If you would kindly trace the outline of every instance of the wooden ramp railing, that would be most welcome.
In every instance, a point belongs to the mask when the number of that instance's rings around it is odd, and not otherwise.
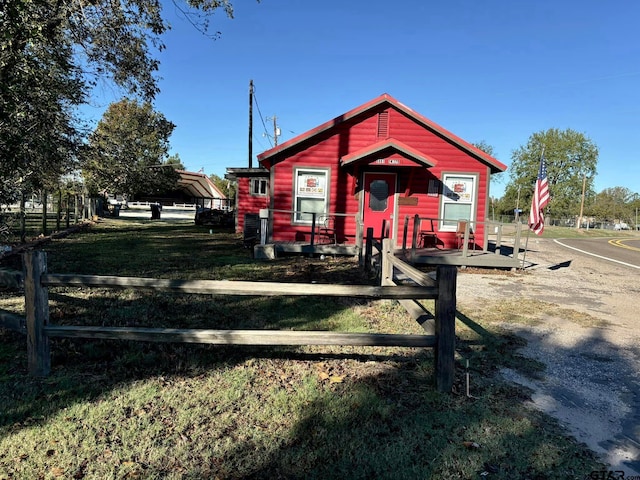
[[[135,340],[139,341],[200,343],[234,345],[329,345],[431,347],[435,349],[435,380],[438,391],[450,392],[453,384],[455,335],[455,268],[448,266],[438,267],[437,281],[427,285],[426,276],[411,271],[411,267],[401,262],[391,254],[389,239],[384,239],[383,244],[386,250],[385,271],[395,268],[415,275],[415,285],[396,285],[387,277],[383,276],[383,284],[379,286],[361,285],[337,285],[260,282],[156,279],[152,278],[55,274],[47,274],[46,252],[34,251],[23,254],[24,274],[21,280],[24,286],[26,319],[7,312],[0,312],[0,328],[7,328],[26,333],[29,374],[36,376],[47,376],[51,371],[50,338],[61,337]],[[434,329],[431,335],[384,334],[374,333],[347,333],[324,331],[173,329],[155,328],[88,326],[63,326],[50,324],[48,288],[61,286],[113,288],[125,288],[213,295],[288,296],[319,296],[382,299],[417,302],[417,299],[434,299],[435,303]],[[0,286],[4,281],[0,275]],[[13,274],[12,281],[18,281]]]

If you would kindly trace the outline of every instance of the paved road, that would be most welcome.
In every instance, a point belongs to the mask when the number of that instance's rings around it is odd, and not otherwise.
[[[493,301],[499,307],[506,297],[542,301],[548,308],[528,309],[525,315],[537,315],[536,322],[526,323],[505,319],[504,326],[529,341],[520,353],[547,365],[543,378],[534,380],[519,375],[517,371],[505,371],[505,377],[534,389],[532,399],[534,404],[557,419],[612,466],[611,470],[624,470],[627,478],[640,477],[640,323],[637,303],[640,293],[640,235],[628,237],[554,240],[533,238],[527,259],[531,261],[530,274],[498,280],[494,277],[478,275],[459,275],[457,293],[461,309],[465,304],[490,309]]]
[[[575,239],[565,239],[555,240],[556,243],[581,253],[586,254],[629,268],[640,269],[640,237],[625,237],[623,238],[597,238]]]

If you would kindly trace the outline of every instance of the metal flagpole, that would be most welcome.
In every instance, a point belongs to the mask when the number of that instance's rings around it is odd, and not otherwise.
[[[521,270],[524,270],[525,261],[528,248],[528,243],[531,231],[530,225],[528,223],[527,225],[527,236],[525,242],[525,246],[523,256],[522,265]],[[541,159],[544,157],[545,145],[543,144],[542,146]],[[531,218],[531,211],[529,215]]]

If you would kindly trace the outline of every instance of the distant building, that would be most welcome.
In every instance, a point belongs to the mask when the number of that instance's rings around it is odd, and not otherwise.
[[[180,175],[176,189],[159,195],[141,197],[137,200],[156,202],[166,205],[179,204],[193,204],[199,207],[209,208],[223,210],[229,210],[229,202],[226,196],[211,180],[207,175],[201,173],[176,170]]]

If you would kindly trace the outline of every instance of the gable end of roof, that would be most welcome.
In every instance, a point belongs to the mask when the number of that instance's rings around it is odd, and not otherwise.
[[[501,172],[507,169],[506,165],[427,118],[385,93],[374,99],[310,130],[258,155],[258,160],[263,167],[269,168],[287,155],[288,151],[326,132],[347,121],[367,112],[377,109],[382,105],[391,107],[405,115],[450,143],[463,150],[480,161],[487,164],[493,173]]]

